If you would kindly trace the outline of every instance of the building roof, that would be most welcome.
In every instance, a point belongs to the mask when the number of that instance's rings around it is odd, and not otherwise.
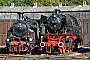
[[[54,11],[56,9],[60,9],[62,11],[75,11],[86,10],[90,10],[90,5],[83,6],[79,5],[81,6],[60,6],[62,7],[54,6],[49,6],[37,7],[23,6],[15,6],[13,7],[9,6],[11,7],[7,6],[0,6],[0,12],[32,12],[45,11]]]

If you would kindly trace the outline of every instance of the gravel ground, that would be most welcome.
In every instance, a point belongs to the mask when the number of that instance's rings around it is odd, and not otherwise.
[[[40,54],[42,55],[29,55],[31,54],[24,55],[26,54],[22,55],[18,55],[20,54],[15,55],[13,54],[9,54],[8,50],[6,49],[0,48],[0,60],[3,60],[1,59],[6,60],[4,59],[9,60],[90,60],[90,52],[81,53],[75,52],[69,52],[64,54],[52,55]],[[3,50],[2,51],[2,49],[3,49]]]
[[[3,58],[5,60],[5,59],[10,60],[90,60],[90,53],[89,52],[85,53],[81,53],[71,52],[69,53],[57,55],[48,55],[44,54],[38,55],[29,55],[31,54],[25,55],[15,55],[11,54],[7,55],[4,54],[4,56],[2,55],[0,55],[0,59]]]

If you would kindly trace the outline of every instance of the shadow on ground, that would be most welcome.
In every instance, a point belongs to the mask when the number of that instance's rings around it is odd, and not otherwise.
[[[9,51],[5,48],[0,48],[0,54],[9,54]]]

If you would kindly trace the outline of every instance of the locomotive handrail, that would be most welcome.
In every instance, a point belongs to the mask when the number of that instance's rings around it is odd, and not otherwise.
[[[69,36],[73,34],[40,34],[45,36],[50,35],[66,35],[67,36],[68,35]]]
[[[11,36],[9,37],[16,38],[22,38],[31,37],[29,36],[23,36],[19,37],[15,36]]]

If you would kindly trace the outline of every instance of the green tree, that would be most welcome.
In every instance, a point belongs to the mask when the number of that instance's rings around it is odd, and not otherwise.
[[[10,6],[10,5],[13,0],[0,0],[0,6]]]
[[[66,6],[64,5],[69,6],[78,5],[82,5],[83,3],[83,1],[86,1],[89,6],[90,4],[90,0],[4,0],[0,0],[0,6],[10,6],[11,2],[14,2],[15,6],[33,6],[36,1],[38,4],[38,6],[57,6],[59,2],[62,2],[63,6]]]
[[[90,5],[90,0],[87,0],[87,4]]]

